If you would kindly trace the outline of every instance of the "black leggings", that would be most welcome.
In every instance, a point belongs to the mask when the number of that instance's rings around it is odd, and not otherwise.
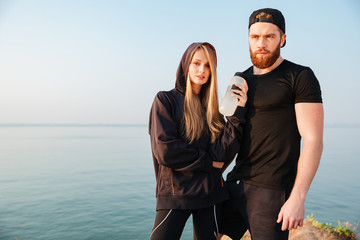
[[[176,209],[164,210],[158,210],[156,216],[152,232],[150,236],[150,240],[176,240],[180,239],[182,233],[188,218],[192,213],[193,219],[193,233],[194,239],[199,240],[207,240],[216,239],[219,232],[218,227],[219,221],[218,216],[221,216],[221,208],[218,204],[210,207],[201,209],[189,210],[180,210]]]

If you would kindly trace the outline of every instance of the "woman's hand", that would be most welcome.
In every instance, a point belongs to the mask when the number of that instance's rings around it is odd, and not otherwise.
[[[218,168],[221,169],[223,167],[224,163],[225,162],[219,162],[213,161],[213,166],[214,168]]]
[[[245,105],[247,100],[247,96],[248,86],[246,81],[244,81],[244,86],[238,84],[234,84],[241,90],[234,89],[230,90],[232,91],[232,96],[237,98],[238,100],[238,106],[245,107]]]

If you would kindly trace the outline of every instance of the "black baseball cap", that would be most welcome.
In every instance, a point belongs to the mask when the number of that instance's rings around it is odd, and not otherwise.
[[[281,29],[284,34],[285,32],[285,19],[281,12],[279,10],[270,8],[265,8],[254,11],[250,16],[249,19],[249,24],[248,28],[250,28],[251,25],[258,22],[266,22],[271,23],[276,25]],[[261,13],[265,13],[271,16],[271,18],[261,18],[255,17]],[[281,47],[284,47],[286,43],[286,41],[285,41],[283,46]]]

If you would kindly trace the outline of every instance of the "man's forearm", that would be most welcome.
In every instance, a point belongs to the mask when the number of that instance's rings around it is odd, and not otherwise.
[[[312,142],[305,143],[300,156],[298,163],[298,168],[295,183],[293,189],[291,193],[292,197],[295,197],[304,201],[305,201],[306,196],[319,165],[323,147],[322,141]]]

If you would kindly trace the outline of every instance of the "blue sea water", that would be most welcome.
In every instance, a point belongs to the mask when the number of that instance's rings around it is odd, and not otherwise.
[[[148,239],[150,234],[155,214],[155,180],[150,149],[150,144],[146,126],[41,126],[1,125],[0,130],[0,240],[16,239],[20,240],[37,239],[68,240],[97,239]],[[325,128],[324,151],[320,167],[311,187],[306,202],[306,215],[314,213],[316,220],[337,224],[338,220],[357,224],[360,220],[360,163],[359,159],[360,151],[359,141],[360,135],[360,128]],[[192,239],[191,219],[189,220],[184,232],[182,239]]]

